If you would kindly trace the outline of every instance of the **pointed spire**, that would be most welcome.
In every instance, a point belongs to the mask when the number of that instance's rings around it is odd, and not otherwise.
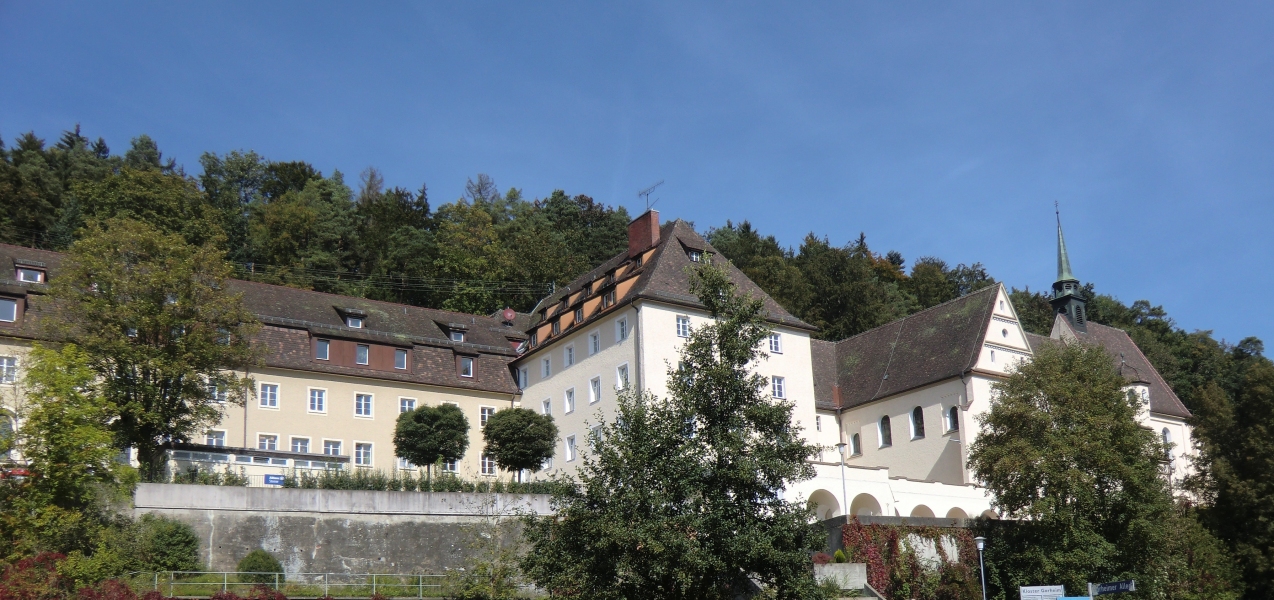
[[[1058,253],[1058,282],[1076,280],[1072,272],[1064,240],[1062,228],[1060,221],[1060,212],[1055,201],[1055,212],[1057,217]]]

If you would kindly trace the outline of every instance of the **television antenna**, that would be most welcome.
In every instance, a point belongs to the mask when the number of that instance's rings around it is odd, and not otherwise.
[[[653,205],[649,199],[650,194],[658,187],[664,183],[664,179],[638,192],[637,195],[645,200],[646,204],[646,210],[649,211]],[[657,203],[659,199],[656,199],[655,203]]]

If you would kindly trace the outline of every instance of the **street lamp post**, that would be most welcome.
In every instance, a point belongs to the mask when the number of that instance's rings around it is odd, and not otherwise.
[[[840,463],[840,472],[842,480],[842,511],[848,523],[849,511],[849,506],[847,502],[847,491],[845,475],[846,447],[848,445],[843,442],[836,445],[841,458]]]
[[[983,600],[986,600],[985,568],[983,558],[983,553],[985,542],[985,537],[974,537],[975,544],[979,554],[979,561],[981,577],[982,591],[982,596]]]

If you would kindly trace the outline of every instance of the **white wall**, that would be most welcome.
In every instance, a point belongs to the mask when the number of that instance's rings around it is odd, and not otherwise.
[[[945,417],[951,406],[959,407],[965,402],[966,390],[958,378],[843,411],[841,418],[847,441],[854,434],[858,434],[861,441],[861,454],[849,457],[846,464],[859,467],[884,467],[896,476],[917,480],[941,482],[956,485],[964,484],[962,439],[965,423],[960,421],[960,430],[951,430]],[[914,437],[910,418],[914,407],[921,407],[924,417],[924,437]],[[879,422],[886,414],[890,418],[892,445],[882,448]]]

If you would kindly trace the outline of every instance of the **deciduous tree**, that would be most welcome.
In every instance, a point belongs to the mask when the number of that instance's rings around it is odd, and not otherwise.
[[[443,404],[435,406],[421,406],[412,411],[401,413],[397,420],[393,439],[396,455],[418,465],[425,465],[428,471],[435,462],[460,460],[468,447],[468,421],[459,407],[451,404]]]
[[[497,412],[488,419],[483,431],[486,454],[493,459],[500,468],[517,472],[520,482],[522,470],[538,471],[553,455],[559,430],[551,417],[525,408],[511,408]]]

